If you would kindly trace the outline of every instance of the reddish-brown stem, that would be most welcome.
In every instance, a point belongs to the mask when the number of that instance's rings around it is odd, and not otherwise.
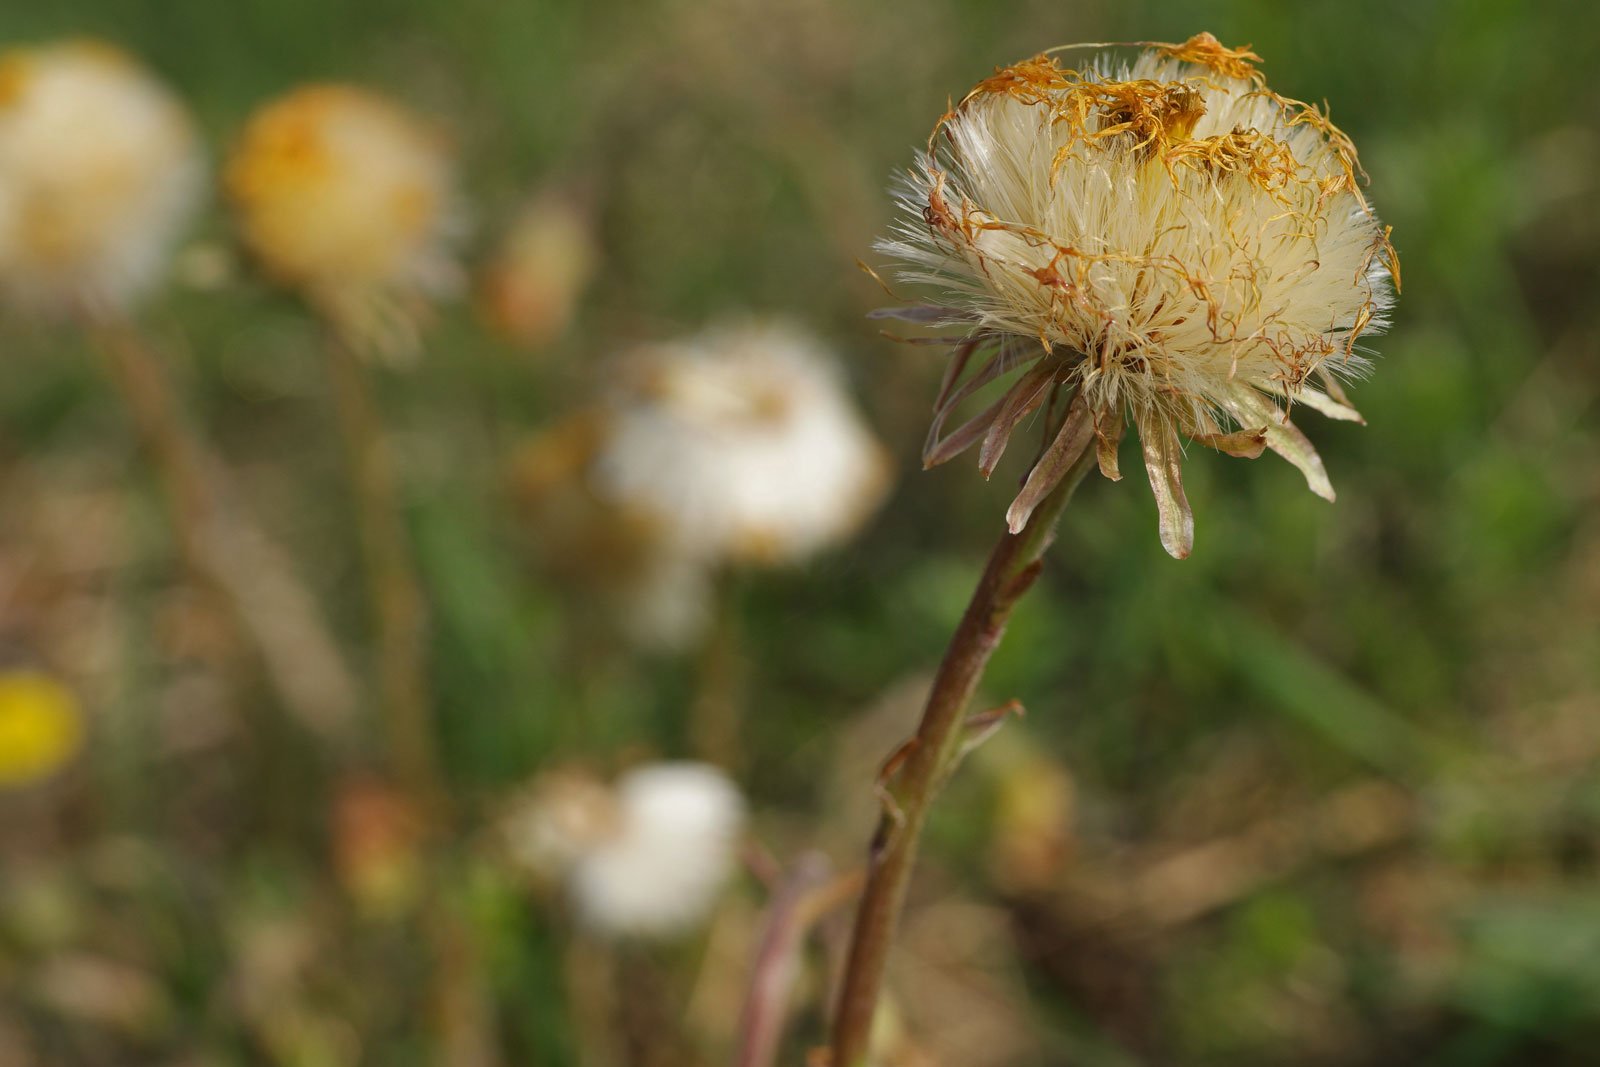
[[[990,658],[1001,639],[1013,607],[1038,577],[1042,554],[1053,539],[1057,522],[1078,483],[1094,461],[1094,449],[1087,449],[1018,534],[1004,533],[994,549],[938,670],[916,735],[892,760],[881,783],[885,810],[871,845],[867,882],[858,910],[834,1020],[831,1067],[863,1067],[868,1058],[870,1034],[892,942],[916,857],[920,837],[935,797],[963,753],[965,713]]]
[[[859,872],[831,878],[828,862],[820,853],[808,852],[799,857],[790,873],[777,888],[770,903],[763,932],[752,967],[746,1002],[740,1016],[737,1050],[734,1061],[736,1067],[771,1067],[777,1060],[789,1014],[791,994],[799,974],[803,943],[815,923],[850,900],[861,887]]]

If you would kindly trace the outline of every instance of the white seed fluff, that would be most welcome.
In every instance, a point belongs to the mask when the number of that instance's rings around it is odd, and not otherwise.
[[[885,454],[859,418],[829,356],[816,341],[787,326],[752,323],[716,328],[691,341],[652,348],[632,360],[611,406],[609,432],[594,469],[597,492],[620,506],[651,519],[685,555],[710,561],[797,562],[851,535],[880,500],[887,482]]]
[[[1137,428],[1161,517],[1162,544],[1176,557],[1189,554],[1193,525],[1181,483],[1181,435],[1239,456],[1272,448],[1299,467],[1313,490],[1331,500],[1334,492],[1313,446],[1287,419],[1294,403],[1336,418],[1359,419],[1337,382],[1368,367],[1357,338],[1384,328],[1399,278],[1389,235],[1358,188],[1359,166],[1350,140],[1317,109],[1269,91],[1248,49],[1227,49],[1206,33],[1179,45],[1156,45],[1126,64],[1103,57],[1076,71],[1044,55],[999,69],[940,120],[926,152],[899,185],[900,219],[878,248],[899,263],[901,280],[936,287],[929,306],[890,314],[963,330],[924,458],[932,466],[982,442],[979,465],[991,472],[1011,432],[1056,391],[1071,399],[1064,422],[1007,517],[1016,531],[1095,439],[1103,472],[1116,478],[1116,446],[1128,418]],[[945,420],[975,390],[1025,367],[1025,372],[991,409],[946,434]]]
[[[744,802],[736,786],[720,771],[707,765],[691,763],[659,763],[638,768],[624,775],[615,786],[616,821],[613,833],[577,858],[569,879],[570,892],[581,917],[598,930],[615,935],[667,935],[688,929],[706,918],[734,868],[738,841],[744,822]]]
[[[0,288],[9,302],[25,309],[54,312],[124,309],[152,290],[162,277],[174,242],[201,203],[204,164],[190,119],[175,96],[130,58],[110,46],[89,42],[71,42],[9,51],[0,56]]]

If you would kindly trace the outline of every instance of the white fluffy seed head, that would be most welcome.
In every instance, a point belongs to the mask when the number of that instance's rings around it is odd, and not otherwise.
[[[1270,92],[1246,49],[1228,49],[1205,33],[1179,45],[1156,46],[1121,65],[1103,56],[1079,72],[1043,55],[1002,69],[979,85],[936,126],[929,150],[900,186],[901,220],[878,248],[900,262],[902,280],[935,286],[942,292],[918,320],[963,328],[973,350],[994,353],[979,385],[1031,364],[1038,374],[994,413],[999,424],[983,448],[989,456],[1049,389],[1063,387],[1075,396],[1068,452],[1099,436],[1112,460],[1126,414],[1138,425],[1163,515],[1163,540],[1175,556],[1188,553],[1187,508],[1178,478],[1176,433],[1246,456],[1270,446],[1301,466],[1314,490],[1332,498],[1320,461],[1277,404],[1300,402],[1336,417],[1359,418],[1342,400],[1336,379],[1366,369],[1356,339],[1385,325],[1399,268],[1387,233],[1360,192],[1355,148],[1319,110]],[[948,399],[973,392],[946,390],[928,458],[937,463],[986,438],[984,426],[939,439]],[[1011,516],[1018,528],[1051,482]],[[1054,455],[1050,470],[1066,471],[1073,456]]]
[[[664,936],[691,928],[707,916],[733,870],[744,819],[744,802],[738,790],[723,773],[708,765],[689,763],[659,763],[638,768],[623,776],[615,786],[616,831],[577,858],[568,885],[581,918],[602,932],[620,935]]]
[[[302,292],[352,332],[380,345],[405,347],[408,322],[429,299],[459,286],[460,274],[451,246],[461,227],[452,161],[440,136],[406,110],[376,93],[346,85],[306,85],[266,105],[251,118],[227,163],[225,181],[244,241],[271,277]]]
[[[597,493],[654,523],[683,554],[707,561],[794,563],[853,534],[880,501],[887,486],[886,455],[862,423],[828,354],[811,338],[785,325],[749,323],[719,327],[688,341],[640,352],[626,365],[608,417],[608,432],[594,469]]]
[[[111,46],[87,40],[8,50],[0,56],[0,288],[8,302],[25,309],[49,312],[82,312],[95,309],[123,310],[153,289],[162,277],[172,245],[201,202],[204,165],[191,120],[177,98],[132,59]]]
[[[611,936],[665,937],[690,931],[709,915],[734,869],[745,820],[745,801],[734,783],[714,766],[690,762],[662,762],[638,766],[609,785],[581,770],[556,770],[545,773],[508,807],[501,821],[501,837],[509,858],[537,882],[563,884],[579,919],[596,931]]]

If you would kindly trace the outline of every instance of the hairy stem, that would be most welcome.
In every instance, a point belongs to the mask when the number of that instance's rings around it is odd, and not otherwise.
[[[369,599],[377,639],[376,664],[382,718],[392,767],[399,779],[421,796],[434,797],[437,782],[425,665],[426,611],[420,581],[415,571],[403,518],[392,452],[372,394],[368,368],[353,343],[335,335],[330,337],[329,362],[335,406],[348,457]]]
[[[1053,540],[1057,522],[1079,481],[1095,461],[1093,448],[1086,450],[1018,534],[1005,533],[996,544],[938,670],[917,733],[887,764],[883,780],[884,812],[871,845],[867,882],[858,910],[834,1020],[831,1067],[861,1067],[866,1063],[871,1029],[890,950],[926,820],[937,793],[963,753],[965,713],[1016,603],[1035,581],[1042,566],[1040,557]]]

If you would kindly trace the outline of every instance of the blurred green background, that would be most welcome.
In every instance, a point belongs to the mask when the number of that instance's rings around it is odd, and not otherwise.
[[[986,485],[965,460],[923,475],[916,460],[941,361],[931,350],[890,344],[862,317],[883,295],[854,265],[889,219],[887,184],[948,102],[998,64],[1070,41],[1181,40],[1203,29],[1259,51],[1274,89],[1329,104],[1358,146],[1404,265],[1405,290],[1373,376],[1351,392],[1370,424],[1308,423],[1341,496],[1330,508],[1283,462],[1245,463],[1198,450],[1184,471],[1199,530],[1190,561],[1166,558],[1144,487],[1090,480],[984,684],[991,705],[1017,696],[1029,711],[942,800],[913,902],[897,1002],[927,1064],[1592,1064],[1600,1031],[1600,89],[1592,71],[1600,7],[1578,3],[982,3],[312,0],[60,0],[0,8],[0,43],[100,35],[144,57],[196,110],[217,155],[254,105],[301,80],[349,79],[393,94],[447,127],[461,159],[478,254],[532,188],[581,190],[603,258],[570,329],[532,354],[489,338],[465,301],[444,310],[418,366],[380,382],[432,619],[429,660],[451,815],[415,852],[419,903],[372,917],[336,862],[371,745],[336,752],[284,718],[263,686],[239,680],[186,585],[134,437],[84,345],[69,333],[13,322],[0,330],[0,655],[62,672],[86,707],[87,751],[50,783],[0,794],[0,1064],[597,1064],[588,1031],[618,1027],[629,1064],[726,1063],[743,950],[765,894],[746,878],[713,934],[684,946],[616,946],[621,1021],[587,1021],[573,989],[574,930],[557,905],[529,895],[485,842],[497,806],[542,769],[578,760],[607,771],[645,755],[689,756],[697,658],[631,655],[580,636],[507,486],[516,442],[585,401],[613,353],[733,310],[778,311],[810,324],[842,353],[864,409],[899,461],[894,496],[859,539],[804,568],[738,578],[740,745],[735,761],[759,838],[781,861],[818,846],[848,869],[865,843],[873,766],[912,722],[916,678],[934,665],[999,525],[1018,462]],[[212,289],[179,284],[148,313],[200,426],[355,652],[366,641],[360,567],[314,326],[292,300],[244,278]],[[785,1063],[822,1035],[813,972]],[[193,236],[203,249],[231,240],[219,207]],[[1015,815],[1030,787],[1050,798],[1032,823]],[[1013,850],[1049,852],[1037,878]]]

